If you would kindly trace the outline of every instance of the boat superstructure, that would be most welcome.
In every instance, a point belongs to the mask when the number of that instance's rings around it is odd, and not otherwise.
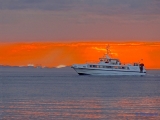
[[[146,73],[146,71],[143,63],[124,64],[121,64],[120,60],[118,59],[110,58],[109,55],[109,51],[107,47],[107,53],[104,57],[100,58],[99,57],[99,62],[97,63],[92,63],[80,64],[76,64],[72,65],[72,68],[80,75],[145,75]]]

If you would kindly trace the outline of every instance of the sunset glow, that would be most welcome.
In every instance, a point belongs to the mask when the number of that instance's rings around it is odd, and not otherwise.
[[[145,65],[147,69],[159,69],[160,67],[160,42],[84,42],[66,43],[62,43],[37,42],[33,43],[13,43],[7,44],[1,43],[0,48],[0,64],[2,65],[19,66],[26,66],[29,64],[33,64],[34,66],[38,66],[55,67],[63,65],[64,66],[69,66],[73,64],[80,63],[84,63],[88,61],[98,61],[99,57],[102,57],[106,52],[106,47],[109,43],[110,47],[111,55],[114,58],[119,58],[123,64],[124,63],[143,62]]]

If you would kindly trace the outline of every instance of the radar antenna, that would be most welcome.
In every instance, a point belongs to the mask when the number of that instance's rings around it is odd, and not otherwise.
[[[110,46],[109,43],[106,47],[107,53],[108,56],[110,52],[109,48],[110,50]]]
[[[106,47],[107,52],[106,57],[108,59],[110,59],[109,55],[110,53],[110,49],[109,51],[110,47],[109,43]]]

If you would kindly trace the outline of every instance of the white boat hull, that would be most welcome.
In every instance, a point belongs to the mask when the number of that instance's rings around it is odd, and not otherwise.
[[[95,69],[81,68],[75,68],[73,67],[74,70],[80,75],[137,75],[141,76],[146,75],[146,72],[135,71],[125,70],[115,70],[111,69],[107,70],[101,69]]]

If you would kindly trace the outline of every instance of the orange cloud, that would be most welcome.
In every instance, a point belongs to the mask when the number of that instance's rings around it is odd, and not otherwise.
[[[25,66],[29,64],[39,65],[44,66],[51,67],[55,67],[61,65],[71,65],[77,63],[84,63],[87,61],[98,61],[98,58],[103,56],[106,52],[106,47],[109,43],[110,46],[111,56],[117,58],[117,57],[124,63],[130,62],[131,63],[135,61],[139,62],[142,58],[146,68],[150,68],[159,69],[160,67],[160,42],[118,42],[88,42],[66,43],[45,43],[40,43],[36,42],[38,43],[23,43],[3,44],[3,42],[0,46],[0,64],[2,65],[21,66]]]

